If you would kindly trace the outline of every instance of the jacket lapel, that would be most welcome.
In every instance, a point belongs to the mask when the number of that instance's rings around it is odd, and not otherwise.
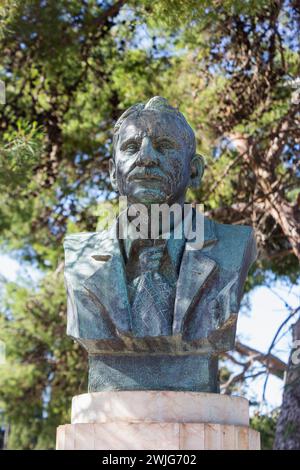
[[[83,282],[83,285],[93,299],[95,303],[99,303],[105,310],[106,317],[111,321],[113,327],[124,334],[125,333],[131,331],[130,311],[126,281],[126,277],[123,257],[120,248],[119,240],[114,235],[116,228],[115,223],[110,230],[101,241],[95,252],[91,254],[92,261],[95,266],[95,272]]]
[[[83,285],[95,302],[105,309],[105,313],[115,329],[125,334],[131,331],[131,318],[127,287],[124,259],[120,247],[120,243],[115,235],[118,225],[114,224],[108,233],[103,236],[97,249],[91,256],[95,269],[94,273],[84,281]],[[184,250],[177,285],[174,312],[173,331],[174,335],[180,334],[187,314],[192,311],[200,297],[206,284],[218,267],[216,262],[203,253],[204,248],[217,242],[215,234],[213,221],[205,218],[204,233],[204,245],[202,250]]]
[[[202,252],[204,248],[217,242],[217,240],[214,229],[214,222],[204,217],[204,244],[201,250],[185,250],[183,254],[177,285],[174,311],[173,330],[174,335],[180,334],[185,320],[188,313],[193,310],[203,291],[208,281],[218,268],[218,264]]]

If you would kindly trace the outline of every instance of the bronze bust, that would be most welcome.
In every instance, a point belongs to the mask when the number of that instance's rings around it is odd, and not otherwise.
[[[256,258],[256,248],[252,227],[221,224],[207,218],[202,219],[203,241],[201,249],[188,250],[186,236],[174,237],[174,223],[170,225],[169,239],[151,237],[151,226],[147,237],[120,237],[120,225],[122,218],[128,219],[128,212],[124,212],[108,230],[100,233],[81,233],[67,236],[65,240],[65,276],[68,299],[68,333],[86,348],[89,354],[89,391],[114,390],[183,390],[207,392],[218,392],[218,355],[234,347],[237,318],[245,280],[250,266]],[[194,133],[182,114],[161,97],[154,97],[146,104],[138,104],[130,108],[119,118],[114,130],[113,155],[110,161],[110,174],[113,187],[122,196],[126,196],[129,206],[143,204],[148,212],[156,204],[184,206],[186,190],[189,186],[196,187],[200,184],[204,169],[204,159],[196,153],[196,142]],[[191,218],[194,230],[198,230],[194,209]]]

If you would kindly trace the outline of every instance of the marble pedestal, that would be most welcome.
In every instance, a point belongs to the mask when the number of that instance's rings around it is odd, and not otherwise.
[[[59,426],[57,430],[57,450],[217,450],[251,450],[260,449],[260,436],[258,432],[249,428],[249,410],[248,401],[243,398],[210,393],[166,391],[106,391],[75,396],[72,401],[72,413],[71,424]]]

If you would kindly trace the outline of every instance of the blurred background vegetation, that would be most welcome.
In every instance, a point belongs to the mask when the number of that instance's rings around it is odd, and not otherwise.
[[[38,283],[28,280],[13,283],[1,278],[0,340],[6,344],[6,363],[0,366],[0,419],[6,431],[6,447],[17,449],[50,449],[55,447],[55,430],[58,425],[69,422],[71,396],[86,391],[87,358],[85,352],[66,335],[66,301],[63,280],[63,257],[62,242],[66,233],[96,230],[104,199],[113,197],[107,173],[114,122],[128,106],[160,94],[183,112],[195,130],[199,151],[206,157],[206,171],[203,184],[199,190],[189,194],[190,200],[204,202],[207,215],[221,222],[253,225],[256,232],[260,256],[248,280],[247,291],[283,278],[291,287],[299,281],[300,238],[299,179],[300,126],[299,115],[300,92],[287,82],[299,76],[300,8],[298,1],[210,0],[115,0],[0,0],[0,78],[6,85],[6,104],[0,104],[0,249],[40,274]],[[287,378],[281,410],[269,415],[253,415],[252,426],[262,431],[263,448],[300,448],[300,371],[291,360],[286,365],[272,354],[273,344],[267,353],[254,352],[249,345],[237,344],[236,352],[228,356],[222,372],[223,393],[232,393],[256,361],[265,373]],[[294,339],[300,339],[299,310],[287,306],[285,325],[293,325]],[[231,374],[233,365],[242,367],[240,374]]]

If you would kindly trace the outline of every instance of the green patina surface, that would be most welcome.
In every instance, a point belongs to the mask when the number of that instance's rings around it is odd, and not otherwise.
[[[203,230],[204,241],[201,249],[188,250],[186,239],[171,238],[163,243],[140,242],[138,249],[131,241],[118,238],[120,219],[107,231],[99,233],[78,233],[65,238],[65,276],[68,295],[68,333],[82,344],[90,354],[89,390],[184,390],[218,392],[218,355],[234,347],[236,324],[244,284],[249,268],[257,256],[252,227],[220,224],[204,217],[202,227],[195,225],[195,210],[192,219],[196,230]],[[203,158],[196,154],[195,135],[182,114],[170,106],[163,98],[155,97],[145,105],[139,104],[126,111],[117,122],[114,134],[114,150],[110,165],[111,181],[116,191],[128,198],[129,206],[143,203],[149,212],[152,204],[184,204],[186,190],[189,186],[196,187],[200,184],[204,168]]]

